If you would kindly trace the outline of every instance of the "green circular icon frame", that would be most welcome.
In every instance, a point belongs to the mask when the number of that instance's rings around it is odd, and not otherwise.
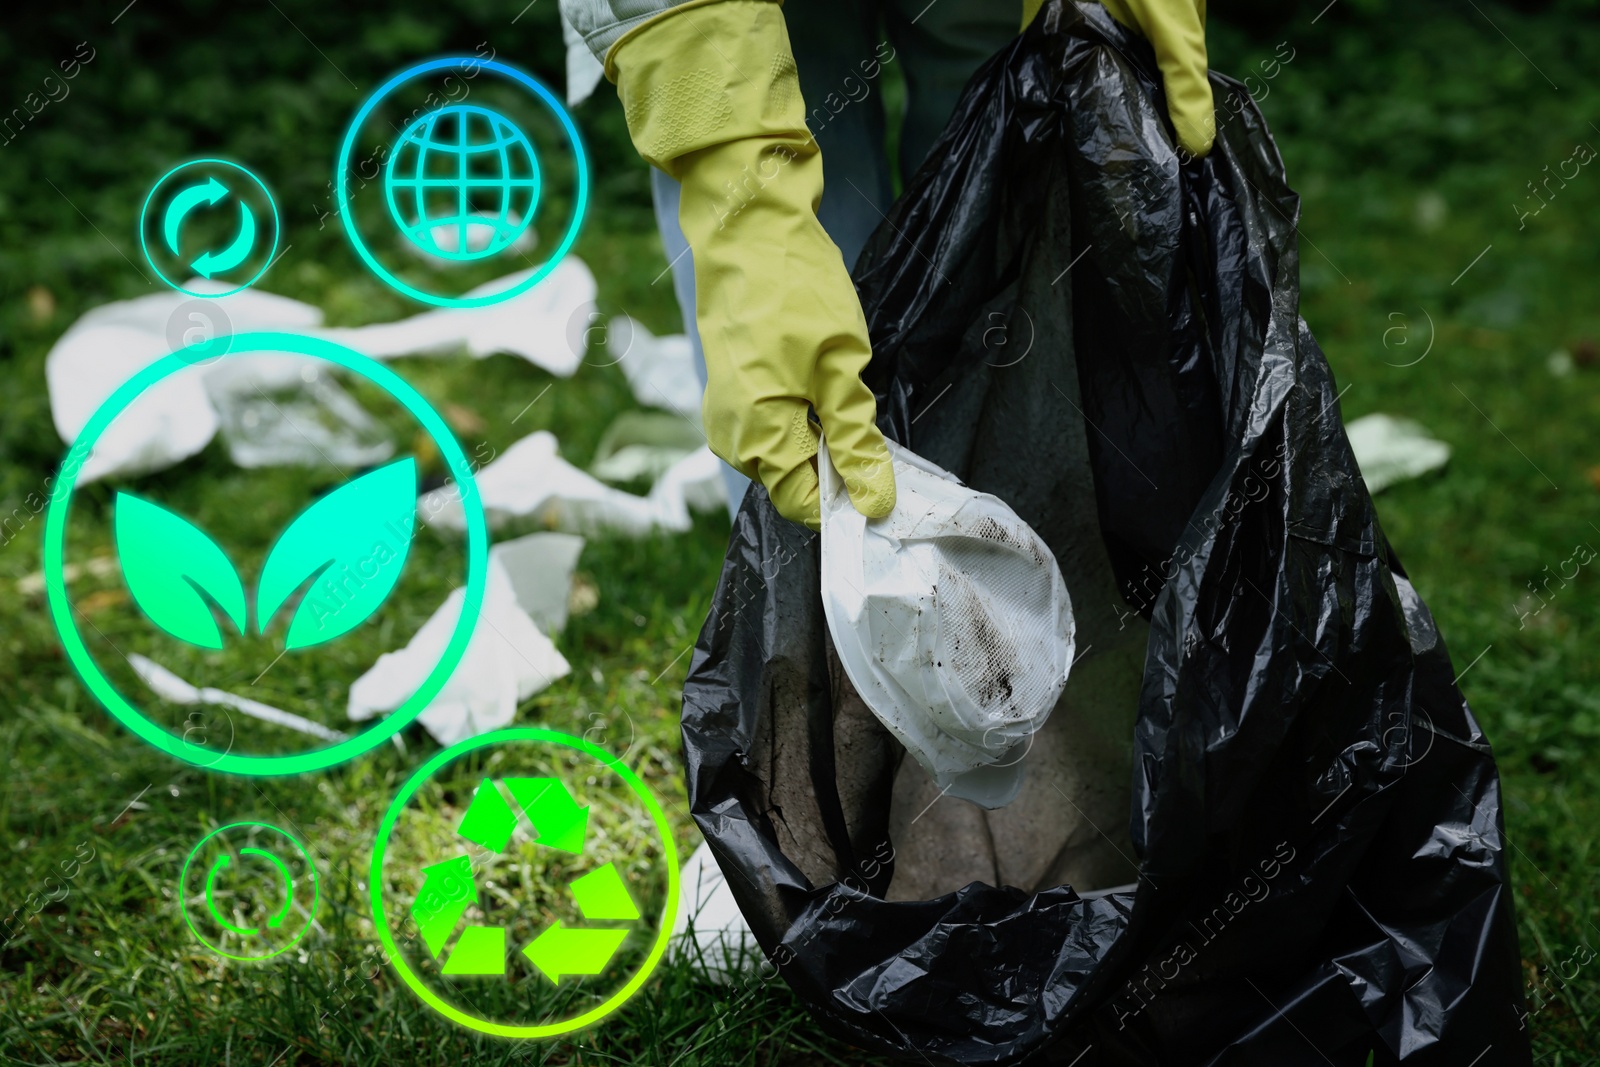
[[[203,299],[216,299],[240,292],[255,284],[275,260],[277,248],[282,236],[281,218],[276,202],[265,182],[252,171],[238,163],[224,159],[209,157],[187,161],[171,168],[152,185],[141,207],[138,225],[138,234],[141,251],[154,272],[168,286],[187,295]],[[146,221],[151,203],[156,194],[173,175],[185,169],[208,163],[234,168],[249,178],[260,188],[272,210],[273,224],[273,238],[271,247],[262,265],[249,280],[225,292],[203,293],[190,290],[168,278],[155,261],[149,250],[145,235]]]
[[[470,461],[442,418],[408,382],[377,361],[326,339],[276,332],[234,334],[229,352],[214,358],[227,359],[259,352],[290,353],[323,359],[368,379],[394,397],[429,432],[457,485],[465,522],[468,553],[466,583],[460,617],[438,663],[406,702],[368,728],[331,746],[297,753],[266,755],[227,752],[207,763],[193,755],[187,742],[156,725],[116,689],[93,659],[73,619],[64,579],[65,535],[79,472],[106,428],[147,388],[192,364],[181,351],[164,356],[125,382],[96,410],[66,455],[53,488],[44,534],[43,571],[50,613],[73,668],[97,699],[126,728],[162,752],[200,768],[248,776],[286,775],[323,770],[371,750],[415,720],[448,680],[467,649],[485,596],[488,564],[487,524]]]
[[[639,991],[659,963],[669,943],[679,903],[680,877],[677,851],[664,809],[636,773],[607,751],[582,738],[543,728],[510,728],[467,739],[436,754],[405,782],[386,811],[375,838],[369,872],[369,891],[375,923],[385,954],[403,982],[427,1004],[453,1021],[482,1033],[513,1038],[542,1038],[558,1036],[591,1025],[616,1011]],[[603,1003],[578,1016],[555,1023],[524,1025],[496,1023],[478,1018],[446,1001],[412,970],[395,943],[382,900],[383,862],[391,835],[405,806],[428,779],[445,765],[476,749],[505,742],[529,742],[562,746],[584,753],[614,772],[645,805],[662,844],[667,872],[667,896],[656,940],[636,973]]]
[[[514,66],[495,60],[469,56],[440,58],[415,65],[395,74],[366,99],[349,125],[334,166],[334,203],[354,250],[374,275],[399,293],[430,305],[452,308],[472,308],[492,305],[522,294],[549,275],[573,247],[587,212],[590,182],[588,157],[575,123],[553,92],[541,82]],[[347,181],[356,137],[369,115],[395,88],[420,76],[446,68],[463,68],[469,65],[488,70],[527,89],[554,113],[565,133],[573,151],[577,179],[572,216],[556,250],[523,280],[503,291],[476,297],[452,297],[427,292],[399,278],[379,261],[360,235],[353,216],[351,196]]]
[[[254,821],[240,821],[219,827],[206,835],[191,850],[185,860],[180,873],[179,888],[179,910],[189,930],[202,945],[223,957],[242,962],[256,962],[273,958],[297,944],[310,929],[316,915],[320,899],[320,893],[315,864],[306,848],[297,838],[278,827],[267,823]],[[202,935],[189,916],[186,889],[187,872],[194,858],[208,841],[225,831],[243,827],[256,827],[277,833],[293,844],[306,863],[312,885],[312,902],[304,923],[291,940],[269,953],[259,956],[242,956],[229,953],[213,944]]]

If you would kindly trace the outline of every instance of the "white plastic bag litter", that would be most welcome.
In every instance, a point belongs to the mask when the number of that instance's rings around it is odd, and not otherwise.
[[[353,328],[322,328],[321,309],[255,288],[204,301],[173,290],[96,307],[74,322],[47,354],[45,369],[53,418],[60,437],[70,445],[99,406],[124,382],[174,349],[173,335],[283,331],[330,339],[376,359],[464,350],[476,359],[500,352],[516,355],[554,375],[571,376],[582,360],[567,339],[569,322],[591,317],[596,293],[595,277],[576,256],[567,256],[538,284],[516,297],[485,307],[429,310],[398,321]],[[301,385],[302,368],[316,363],[297,355],[262,353],[183,368],[141,394],[105,432],[80,470],[80,485],[114,474],[137,475],[165,469],[201,451],[222,428],[236,463],[325,462],[358,467],[377,454],[370,419],[341,419],[354,403],[338,401],[333,386],[295,408],[274,397],[284,417],[234,401]],[[504,291],[528,276],[526,270],[486,283],[467,295]],[[184,284],[194,292],[226,292],[226,284],[195,278]],[[309,421],[325,427],[325,435],[298,424]]]
[[[234,332],[262,330],[313,331],[321,322],[321,310],[288,298],[252,289],[214,300],[209,306],[180,292],[163,292],[101,306],[84,313],[57,341],[47,356],[45,370],[55,428],[66,443],[71,444],[100,405],[123,383],[174,348],[167,331],[175,316],[184,330],[226,320]],[[164,469],[202,450],[217,432],[220,422],[204,385],[213,364],[185,368],[142,393],[104,433],[79,472],[80,485],[114,473],[133,475]],[[188,282],[196,291],[225,289],[220,283]],[[270,367],[270,357],[248,359],[250,370]],[[184,309],[186,303],[206,311]]]
[[[1442,467],[1447,463],[1451,452],[1449,445],[1431,437],[1418,422],[1381,413],[1375,413],[1353,420],[1345,426],[1348,439],[1369,491],[1375,494],[1396,483],[1414,478]]]
[[[570,672],[570,665],[517,600],[515,587],[502,558],[491,549],[484,599],[476,627],[464,653],[449,679],[417,719],[440,744],[448,745],[510,724],[519,703]],[[452,591],[438,610],[423,624],[404,648],[383,654],[348,690],[348,718],[361,721],[392,711],[410,698],[437,664],[459,620],[465,590]]]
[[[340,343],[378,360],[407,356],[447,353],[464,347],[470,356],[481,359],[497,353],[513,354],[554,375],[569,378],[581,364],[582,354],[568,341],[568,326],[573,320],[586,321],[594,310],[597,287],[591,271],[577,256],[567,255],[542,280],[516,297],[479,307],[435,309],[389,323],[378,323],[360,327],[314,331],[314,335]],[[535,268],[531,267],[473,288],[465,296],[476,297],[503,292],[524,280]]]
[[[642,324],[628,316],[615,316],[606,326],[606,353],[621,369],[640,405],[673,411],[688,419],[697,427],[701,424],[704,390],[688,336],[681,334],[655,336]]]
[[[673,959],[700,962],[711,979],[729,985],[743,971],[754,970],[763,959],[756,941],[707,843],[702,841],[681,870],[681,899],[671,935]]]
[[[208,368],[203,384],[216,413],[219,431],[235,464],[246,469],[289,465],[312,466],[331,464],[347,469],[373,466],[390,458],[395,450],[387,430],[314,361],[292,356],[264,356],[221,362]]]
[[[585,534],[608,530],[638,537],[657,529],[681,533],[692,525],[691,509],[714,509],[726,502],[717,459],[705,446],[677,461],[658,478],[649,495],[639,496],[608,486],[559,457],[557,438],[543,429],[520,439],[476,473],[475,480],[490,526],[495,529],[512,519],[531,519],[551,528]],[[465,528],[458,488],[452,483],[424,495],[418,502],[419,517],[433,527],[459,532]]]
[[[1009,803],[1020,789],[1029,738],[1044,725],[1066,682],[1074,654],[1074,622],[1068,593],[1055,559],[1042,539],[999,498],[968,489],[953,475],[890,442],[898,504],[886,518],[869,522],[854,509],[823,445],[818,460],[821,488],[821,592],[830,634],[845,670],[866,705],[947,793],[993,809]]]

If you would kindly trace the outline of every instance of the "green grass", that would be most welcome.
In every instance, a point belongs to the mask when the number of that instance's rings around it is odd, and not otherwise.
[[[1587,165],[1521,230],[1513,206],[1580,142],[1600,145],[1596,26],[1586,17],[1483,8],[1516,47],[1472,9],[1334,10],[1312,25],[1317,3],[1260,38],[1213,21],[1213,66],[1242,76],[1289,44],[1262,103],[1303,203],[1302,308],[1339,377],[1346,418],[1378,410],[1415,417],[1455,450],[1445,473],[1393,488],[1378,501],[1385,528],[1435,615],[1500,762],[1536,1051],[1541,1065],[1592,1063],[1600,995],[1593,828],[1600,823],[1600,573],[1568,564],[1577,545],[1600,545],[1600,259],[1592,220],[1600,216],[1600,174]],[[370,844],[389,797],[437,747],[418,731],[330,772],[285,780],[223,777],[178,764],[134,740],[95,705],[67,666],[41,600],[16,583],[39,569],[42,520],[31,520],[0,544],[0,753],[0,915],[43,905],[0,953],[0,1057],[16,1062],[303,1063],[795,1064],[868,1062],[820,1033],[779,981],[719,990],[689,966],[668,966],[615,1018],[574,1038],[521,1045],[477,1037],[438,1018],[376,962],[365,885]],[[423,9],[293,13],[326,62],[265,5],[225,16],[240,47],[225,61],[135,10],[114,29],[41,13],[33,33],[0,41],[9,94],[20,99],[48,61],[89,35],[100,51],[60,101],[0,153],[0,516],[24,508],[61,456],[43,381],[44,352],[83,310],[152,291],[124,259],[143,187],[173,159],[208,150],[264,162],[283,200],[291,248],[265,288],[320,305],[336,325],[383,321],[414,311],[363,271],[316,206],[335,129],[364,86],[413,56],[482,42],[559,80],[548,4],[512,27],[486,3]],[[590,540],[578,568],[600,597],[557,638],[574,671],[521,706],[517,721],[587,734],[627,759],[665,801],[684,852],[697,840],[686,814],[677,721],[682,679],[719,567],[727,520],[706,515],[684,536]],[[297,828],[314,848],[326,883],[320,923],[299,951],[267,965],[226,967],[183,935],[170,898],[185,853],[210,828],[248,817]],[[590,363],[564,381],[503,356],[399,361],[393,366],[453,419],[469,456],[495,453],[534,428],[554,431],[569,462],[586,465],[613,415],[635,406],[617,369]],[[641,168],[630,156],[615,101],[605,94],[577,111],[599,173],[594,213],[576,250],[600,279],[602,309],[632,313],[660,333],[678,328]],[[140,485],[230,546],[247,576],[295,509],[333,480],[316,470],[239,471],[218,446]],[[331,695],[321,714],[337,722],[343,683],[423,620],[447,589],[439,578],[460,547],[429,532],[417,544],[442,566],[418,571],[377,622],[353,633],[315,677],[281,662],[259,682],[268,700],[317,711],[308,683]],[[135,628],[112,580],[85,579],[110,636],[158,656],[175,654]],[[264,646],[243,641],[211,663],[219,684],[243,691],[262,667]],[[105,489],[86,491],[72,552],[108,552]],[[1553,376],[1548,357],[1559,348],[1575,357],[1572,374]]]

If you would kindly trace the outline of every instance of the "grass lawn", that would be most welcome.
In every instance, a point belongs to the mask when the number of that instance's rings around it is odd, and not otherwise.
[[[1375,410],[1416,418],[1455,452],[1444,473],[1394,487],[1378,499],[1386,530],[1438,622],[1500,761],[1535,1051],[1542,1066],[1600,1059],[1600,928],[1594,886],[1600,771],[1600,581],[1580,550],[1600,544],[1600,181],[1592,166],[1532,193],[1581,144],[1600,145],[1600,32],[1582,16],[1422,5],[1406,13],[1312,6],[1268,33],[1212,22],[1213,67],[1253,81],[1302,201],[1302,309],[1338,375],[1346,420]],[[14,937],[0,948],[0,1060],[26,1062],[764,1065],[877,1062],[820,1034],[780,982],[723,992],[686,966],[668,965],[618,1015],[575,1038],[520,1044],[474,1035],[434,1015],[373,958],[365,879],[371,842],[389,798],[438,747],[419,730],[327,773],[260,780],[212,774],[161,755],[112,722],[70,671],[41,597],[18,586],[40,568],[42,517],[4,527],[0,564],[0,917],[22,908]],[[516,24],[481,3],[439,17],[411,4],[295,16],[315,52],[271,8],[205,9],[242,43],[226,61],[133,12],[115,26],[39,13],[34,33],[0,41],[8,95],[19,97],[85,36],[97,50],[72,87],[0,154],[0,516],[26,507],[64,451],[51,423],[43,370],[47,349],[89,307],[153,291],[135,267],[134,222],[146,185],[177,159],[216,150],[259,164],[283,201],[289,250],[262,288],[322,306],[333,325],[387,321],[414,311],[363,271],[318,205],[336,131],[365,86],[414,57],[491,41],[501,54],[560,79],[550,3]],[[727,520],[711,514],[682,536],[590,539],[578,567],[599,598],[556,639],[573,672],[520,706],[517,722],[585,734],[625,757],[665,802],[683,854],[698,840],[686,812],[677,715],[688,658],[719,572]],[[181,930],[170,888],[192,843],[222,823],[255,818],[302,830],[325,878],[319,924],[298,950],[264,965],[225,965]],[[452,418],[468,455],[501,450],[535,428],[554,431],[569,462],[586,466],[613,416],[636,405],[619,371],[597,359],[559,380],[509,356],[404,360],[391,365]],[[596,160],[596,203],[576,250],[599,278],[602,310],[629,312],[659,333],[679,329],[641,165],[630,157],[615,100],[606,89],[575,112]],[[313,469],[239,470],[216,442],[196,458],[138,484],[238,551],[241,573],[254,574],[275,530],[336,477]],[[268,703],[321,686],[337,723],[347,680],[420,624],[448,589],[425,573],[400,590],[381,618],[349,635],[327,677],[302,677],[289,659],[260,679]],[[132,610],[110,578],[82,590],[110,637],[160,657],[155,638],[117,629]],[[246,642],[214,659],[206,682],[243,692],[262,668],[264,645]],[[109,492],[95,486],[79,502],[87,520],[72,552],[109,553]],[[459,546],[425,531],[417,549],[458,561]]]

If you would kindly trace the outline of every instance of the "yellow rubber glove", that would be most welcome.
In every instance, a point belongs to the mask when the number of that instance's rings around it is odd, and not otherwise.
[[[709,378],[702,413],[711,449],[741,472],[765,485],[780,514],[818,528],[817,432],[807,415],[813,407],[854,506],[869,518],[884,517],[895,504],[893,473],[883,437],[875,425],[875,398],[859,377],[871,355],[865,320],[842,256],[815,217],[823,188],[821,155],[805,124],[805,112],[781,7],[761,0],[727,0],[677,8],[620,38],[606,59],[616,79],[632,140],[642,157],[681,182],[680,223],[694,257],[697,320]]]
[[[1208,63],[1204,32],[1205,0],[1099,0],[1115,20],[1151,41],[1163,79],[1169,113],[1182,148],[1198,158],[1210,152],[1215,136],[1214,103],[1207,75]],[[1023,27],[1027,26],[1043,4],[1043,0],[1024,0]]]

